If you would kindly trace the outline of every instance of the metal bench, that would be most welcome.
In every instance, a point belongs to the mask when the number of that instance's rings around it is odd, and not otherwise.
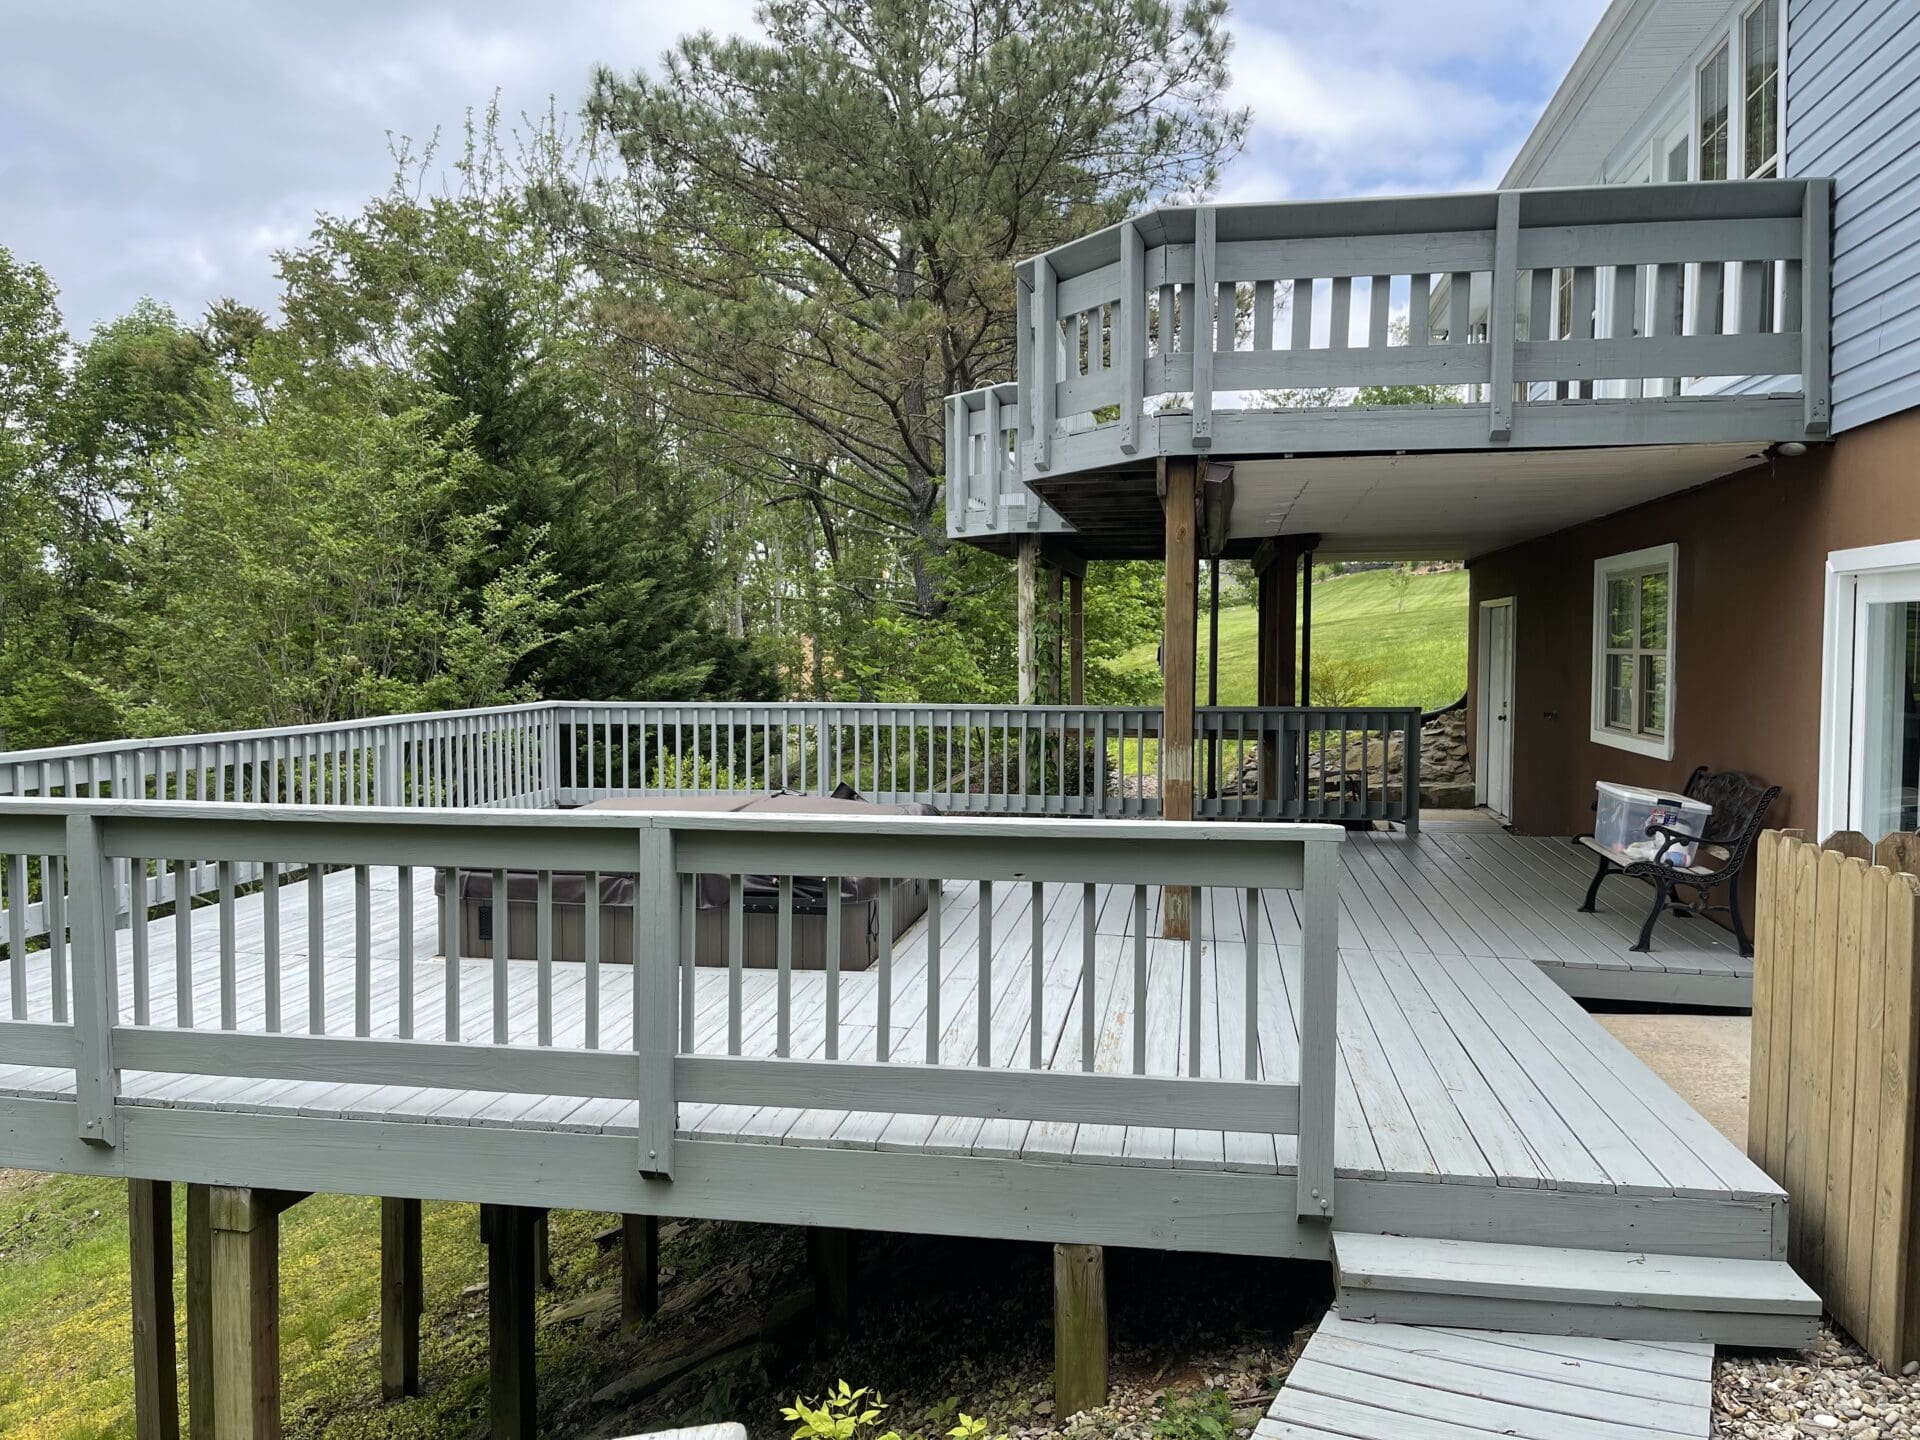
[[[1695,864],[1679,866],[1657,859],[1624,862],[1589,835],[1576,836],[1573,842],[1598,856],[1597,868],[1580,911],[1593,914],[1601,883],[1612,874],[1649,880],[1656,893],[1632,952],[1648,953],[1655,923],[1669,907],[1678,915],[1728,915],[1743,957],[1751,957],[1754,949],[1739,907],[1739,880],[1769,809],[1781,788],[1763,785],[1736,771],[1711,771],[1703,765],[1692,773],[1682,794],[1713,807],[1705,830],[1699,837],[1666,826],[1650,825],[1647,832],[1681,844],[1700,840]],[[1724,903],[1709,903],[1716,890],[1727,892]],[[1682,897],[1681,891],[1691,892],[1691,899]],[[1702,856],[1714,863],[1698,863]]]

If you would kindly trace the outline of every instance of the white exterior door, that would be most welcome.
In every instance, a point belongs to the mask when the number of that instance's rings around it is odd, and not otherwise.
[[[1482,602],[1479,619],[1477,736],[1479,753],[1476,769],[1476,786],[1480,803],[1504,821],[1510,818],[1512,810],[1514,662],[1514,609],[1511,597]]]

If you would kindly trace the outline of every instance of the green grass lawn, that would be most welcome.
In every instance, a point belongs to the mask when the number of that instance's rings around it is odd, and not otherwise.
[[[1468,624],[1468,573],[1462,568],[1399,579],[1390,571],[1369,571],[1322,580],[1314,588],[1312,661],[1317,676],[1358,669],[1367,681],[1355,703],[1439,707],[1458,699],[1466,687]],[[1249,705],[1256,703],[1255,651],[1257,616],[1253,605],[1223,606],[1220,617],[1220,704]],[[1158,661],[1155,642],[1131,650],[1120,663],[1124,668],[1151,671]],[[1197,692],[1203,703],[1206,697],[1207,622],[1203,611],[1200,629],[1200,673]]]

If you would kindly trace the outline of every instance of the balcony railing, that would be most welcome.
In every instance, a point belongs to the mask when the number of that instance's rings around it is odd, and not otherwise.
[[[977,518],[1032,517],[1017,481],[1205,452],[1233,455],[1784,440],[1826,435],[1829,403],[1831,182],[1800,179],[1517,191],[1404,199],[1164,208],[1054,249],[1019,266],[1018,388],[968,392],[950,408],[950,483],[965,500],[949,509],[951,534],[971,538]],[[1454,404],[1356,405],[1360,388],[1438,385]]]

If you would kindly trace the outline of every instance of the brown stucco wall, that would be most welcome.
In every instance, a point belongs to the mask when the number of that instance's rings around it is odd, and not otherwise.
[[[1514,828],[1526,833],[1571,833],[1588,829],[1594,783],[1601,778],[1665,788],[1681,784],[1696,764],[1738,769],[1784,788],[1769,823],[1815,827],[1825,565],[1830,551],[1920,537],[1920,411],[1909,411],[1852,431],[1800,458],[1774,460],[1709,485],[1475,559],[1471,564],[1472,604],[1508,595],[1515,601]],[[1675,758],[1669,763],[1595,743],[1589,738],[1593,565],[1598,558],[1668,542],[1676,543],[1674,695]],[[1468,675],[1477,701],[1478,655],[1472,655]]]

